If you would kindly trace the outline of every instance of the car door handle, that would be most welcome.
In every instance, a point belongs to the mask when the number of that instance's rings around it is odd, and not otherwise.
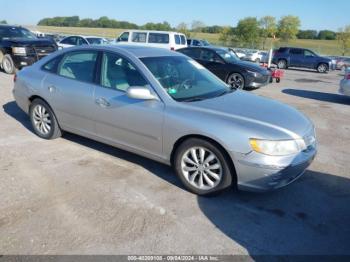
[[[56,92],[57,88],[55,86],[51,85],[52,86],[48,86],[48,89],[50,93],[52,93]]]
[[[105,107],[110,107],[110,103],[104,98],[99,98],[95,100],[95,103],[101,107],[107,108]]]

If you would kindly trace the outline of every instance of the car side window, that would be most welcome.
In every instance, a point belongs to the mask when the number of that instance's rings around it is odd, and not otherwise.
[[[169,42],[169,34],[157,33],[149,33],[148,43],[164,44],[168,44]]]
[[[87,45],[88,44],[86,40],[84,38],[80,37],[78,37],[77,40],[77,44],[78,46],[83,45]]]
[[[186,45],[186,39],[184,35],[180,35],[181,43],[181,45]]]
[[[201,52],[200,59],[205,61],[214,62],[217,60],[217,56],[216,53],[210,50],[202,50]]]
[[[193,41],[192,45],[195,46],[201,46],[201,43],[197,40],[193,40]]]
[[[314,57],[315,56],[314,53],[308,50],[305,50],[304,52],[304,56],[309,57]]]
[[[291,49],[290,52],[290,54],[297,55],[303,55],[303,51],[300,49]]]
[[[69,37],[63,40],[62,41],[61,43],[64,44],[72,45],[76,45],[77,44],[76,37]]]
[[[66,54],[63,58],[62,61],[58,67],[58,75],[77,80],[87,82],[94,82],[95,76],[96,60],[97,62],[98,52],[96,51],[77,51]]]
[[[144,77],[140,74],[138,70],[126,59],[122,57],[117,54],[111,53],[104,53],[102,61],[101,78],[101,85],[106,88],[112,89],[124,92],[131,86],[147,86],[148,84]]]
[[[175,34],[177,35],[174,35],[175,39],[175,44],[180,45],[181,44],[181,40],[179,35]]]
[[[147,33],[139,32],[134,32],[132,35],[132,42],[141,43],[146,43],[147,35]]]
[[[58,56],[60,57],[57,57],[51,60],[42,67],[43,70],[46,71],[50,72],[51,73],[57,73],[57,69],[60,62],[62,58],[62,56]]]
[[[123,35],[122,33],[118,39],[119,42],[128,42],[129,36],[129,32],[124,32]]]
[[[182,53],[183,53],[183,54],[188,56],[194,59],[199,59],[200,57],[200,50],[198,49],[182,49],[178,51]]]

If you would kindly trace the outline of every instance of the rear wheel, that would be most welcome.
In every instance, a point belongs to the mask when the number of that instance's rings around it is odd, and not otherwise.
[[[2,67],[5,73],[10,74],[14,74],[16,71],[17,70],[14,64],[13,60],[11,56],[7,54],[7,55],[4,56],[2,62]]]
[[[29,114],[33,129],[36,134],[41,138],[49,140],[61,137],[62,133],[55,116],[51,108],[47,103],[40,99],[35,99],[30,106]]]
[[[329,69],[327,64],[323,63],[322,63],[318,65],[317,70],[319,73],[326,73],[328,70]]]
[[[282,59],[280,60],[279,60],[277,65],[279,69],[286,69],[287,68],[287,64],[286,60]]]
[[[229,164],[222,151],[215,145],[202,139],[192,138],[182,143],[176,151],[174,161],[174,167],[177,174],[182,182],[189,191],[199,195],[208,195],[219,192],[223,190],[222,185],[226,178],[231,175]]]
[[[241,74],[237,73],[232,73],[227,79],[227,84],[229,84],[232,88],[239,89],[244,89],[245,85],[245,81],[243,76]]]

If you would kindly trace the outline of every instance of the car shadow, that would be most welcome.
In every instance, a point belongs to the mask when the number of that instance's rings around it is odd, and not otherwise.
[[[34,132],[31,125],[29,117],[18,107],[15,101],[11,101],[3,105],[3,109],[5,113],[13,118],[23,125],[25,128],[32,132]]]
[[[350,179],[312,171],[307,171],[303,177],[293,184],[283,189],[262,194],[228,191],[215,198],[198,197],[198,204],[201,210],[213,225],[235,242],[245,248],[249,254],[256,260],[261,260],[260,255],[320,255],[324,254],[331,255],[335,254],[339,255],[350,254]]]
[[[63,138],[79,145],[93,149],[115,157],[135,164],[141,166],[153,174],[182,189],[184,189],[180,181],[177,177],[172,169],[168,166],[132,153],[101,143],[95,141],[84,137],[65,132]],[[29,118],[17,105],[14,101],[8,103],[3,106],[4,112],[13,118],[24,126],[28,130],[34,134]]]
[[[342,95],[337,94],[320,92],[307,90],[291,89],[285,89],[281,91],[285,94],[286,94],[299,97],[316,100],[326,102],[336,103],[346,105],[350,105],[350,98]]]

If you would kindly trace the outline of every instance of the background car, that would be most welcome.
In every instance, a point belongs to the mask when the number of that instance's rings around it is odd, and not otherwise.
[[[344,79],[341,80],[340,85],[339,93],[344,95],[346,96],[350,96],[350,68],[347,68],[345,72],[345,74]]]
[[[286,69],[289,67],[295,67],[313,69],[317,70],[320,73],[324,73],[328,72],[331,67],[332,59],[320,56],[308,49],[289,47],[282,47],[274,51],[273,56],[272,62],[277,65],[281,69]]]
[[[57,50],[57,45],[53,40],[47,39],[40,39],[35,35],[25,28],[17,26],[4,25],[0,25],[0,67],[8,74],[13,74],[18,69],[31,65],[40,59]]]
[[[345,72],[346,69],[349,68],[350,68],[350,58],[348,57],[337,57],[336,62],[336,68],[337,70],[341,70]]]
[[[130,30],[122,33],[120,35],[116,40],[115,44],[126,45],[131,45],[146,46],[151,47],[164,48],[170,50],[176,50],[182,48],[187,47],[187,39],[185,35],[177,32],[157,31],[134,30]]]
[[[259,64],[261,62],[263,58],[264,52],[257,50],[250,50],[250,52],[249,50],[243,58],[242,56],[242,60],[254,62]]]
[[[182,54],[163,49],[125,46],[84,46],[62,51],[18,73],[13,92],[18,106],[28,114],[34,131],[42,139],[52,139],[60,137],[63,130],[94,139],[172,166],[185,187],[192,192],[201,195],[216,193],[232,186],[245,190],[258,191],[267,191],[286,186],[299,178],[311,163],[317,151],[314,127],[310,120],[297,110],[272,100],[230,88],[197,62]]]
[[[61,48],[66,48],[75,46],[88,45],[96,45],[107,44],[108,42],[105,38],[94,36],[81,36],[75,35],[77,36],[70,36],[66,37],[60,41],[58,43],[58,47]]]
[[[252,63],[239,60],[226,49],[217,47],[190,47],[178,50],[178,51],[194,59],[213,73],[222,80],[234,88],[242,89],[247,88],[258,88],[266,85],[270,82],[271,73],[266,69]]]
[[[246,55],[246,51],[242,49],[238,48],[233,48],[233,50],[239,58],[243,60],[243,59]]]
[[[211,45],[207,40],[199,39],[187,39],[187,43],[188,47],[192,46],[199,47],[211,46]]]

